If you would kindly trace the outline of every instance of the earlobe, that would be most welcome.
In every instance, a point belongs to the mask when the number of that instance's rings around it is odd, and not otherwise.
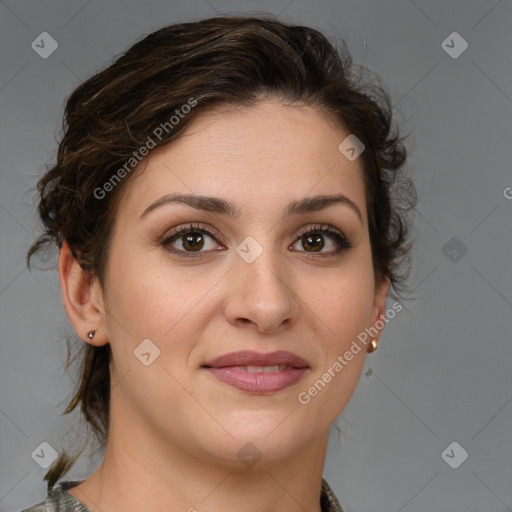
[[[379,332],[373,338],[371,348],[367,351],[370,353],[376,350],[385,324],[386,312],[386,301],[390,286],[390,281],[389,277],[385,276],[376,283],[374,298],[374,303],[372,313],[372,327]]]
[[[106,328],[102,294],[97,278],[88,276],[72,253],[68,243],[64,242],[59,254],[58,269],[64,306],[69,319],[79,337],[88,343],[98,346],[108,343]],[[94,337],[89,336],[90,331],[95,331]]]

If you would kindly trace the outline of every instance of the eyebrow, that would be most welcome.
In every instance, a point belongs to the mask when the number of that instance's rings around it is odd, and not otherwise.
[[[140,217],[142,219],[152,211],[158,208],[168,204],[178,203],[187,205],[199,210],[226,215],[235,218],[240,218],[242,211],[238,206],[231,202],[220,198],[190,194],[170,194],[163,196],[147,207]],[[308,197],[290,202],[283,212],[282,218],[292,215],[298,215],[321,210],[335,204],[341,204],[350,207],[357,215],[362,224],[363,220],[362,214],[358,206],[350,199],[342,194],[337,195],[321,195]]]

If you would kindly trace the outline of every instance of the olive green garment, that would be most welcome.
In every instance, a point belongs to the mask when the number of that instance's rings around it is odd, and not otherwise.
[[[20,512],[94,512],[75,497],[65,491],[67,488],[77,486],[85,480],[77,480],[75,481],[64,481],[57,483],[49,493],[46,499],[40,503]],[[321,506],[322,512],[344,512],[338,501],[334,493],[324,478],[322,478],[321,497]]]

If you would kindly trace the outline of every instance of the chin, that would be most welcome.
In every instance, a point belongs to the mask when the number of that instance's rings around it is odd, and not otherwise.
[[[267,462],[275,463],[279,459],[284,460],[302,449],[315,435],[310,436],[300,425],[291,420],[293,413],[286,419],[288,413],[277,416],[274,412],[272,417],[268,414],[266,419],[261,418],[257,421],[252,421],[245,413],[245,422],[240,421],[237,425],[231,424],[228,430],[231,436],[224,432],[220,437],[217,429],[215,433],[206,434],[201,443],[204,450],[208,452],[210,457],[217,462],[222,462],[230,466],[244,467],[240,465],[242,464],[250,468],[257,463],[259,468],[265,467]]]

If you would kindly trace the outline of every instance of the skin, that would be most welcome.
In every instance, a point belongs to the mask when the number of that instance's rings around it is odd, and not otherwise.
[[[264,100],[252,109],[223,108],[198,117],[187,129],[186,136],[149,154],[122,194],[108,259],[104,290],[97,279],[88,280],[65,244],[58,260],[64,306],[77,333],[85,341],[97,346],[110,343],[112,351],[110,431],[104,461],[88,480],[67,491],[92,509],[108,512],[237,510],[246,512],[303,511],[320,512],[320,486],[330,427],[345,407],[359,381],[366,350],[361,350],[306,406],[298,402],[298,393],[308,390],[366,328],[374,325],[385,310],[389,281],[376,279],[373,268],[361,160],[349,161],[338,151],[338,144],[349,134],[310,106],[286,106],[277,101]],[[268,352],[287,349],[308,361],[309,372],[299,383],[272,394],[247,393],[220,382],[201,367],[205,362],[225,353],[246,349]],[[242,213],[239,218],[198,210],[180,203],[164,205],[139,218],[150,204],[169,193],[192,193],[234,201]],[[172,228],[196,222],[215,235],[206,235],[198,258],[171,253],[160,243]],[[342,194],[358,206],[362,219],[347,204],[335,204],[321,210],[280,218],[287,203],[308,196]],[[319,236],[325,244],[319,253],[312,251],[299,229],[326,223],[344,233],[354,246],[335,255],[336,241],[328,234]],[[248,235],[255,239],[264,252],[249,264],[234,250]],[[161,354],[147,367],[133,353],[143,339],[151,339]],[[263,457],[251,467],[244,466],[236,454],[249,441]],[[182,236],[167,246],[172,249],[193,252]],[[86,338],[91,328],[97,331],[92,341]]]

